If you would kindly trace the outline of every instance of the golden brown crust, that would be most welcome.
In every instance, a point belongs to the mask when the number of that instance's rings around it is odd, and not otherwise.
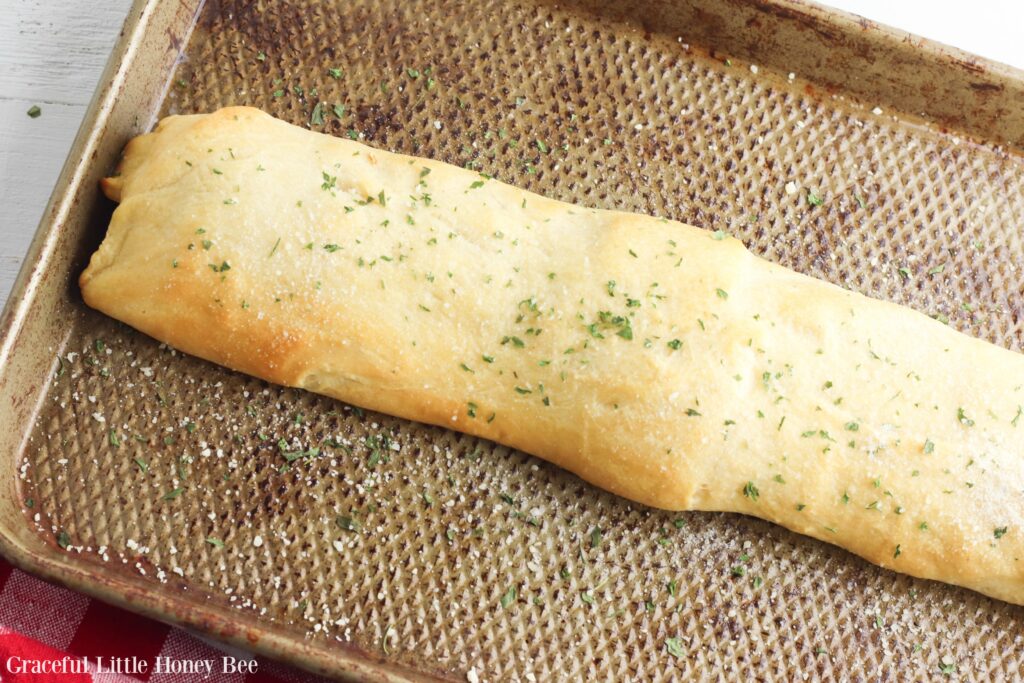
[[[396,155],[289,126],[254,109],[230,108],[205,116],[171,117],[127,146],[119,178],[107,180],[103,191],[121,200],[106,238],[80,279],[87,303],[179,349],[277,383],[308,388],[362,406],[483,436],[543,457],[606,489],[651,505],[673,509],[729,510],[752,514],[848,549],[876,563],[918,576],[960,584],[1012,602],[1024,603],[1024,438],[1024,357],[957,333],[919,313],[842,290],[757,259],[735,240],[655,218],[580,208],[539,197],[445,164]]]

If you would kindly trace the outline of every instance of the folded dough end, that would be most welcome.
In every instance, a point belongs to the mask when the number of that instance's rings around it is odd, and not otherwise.
[[[100,180],[100,187],[106,197],[116,202],[120,202],[123,183],[120,176],[116,176],[106,177]]]

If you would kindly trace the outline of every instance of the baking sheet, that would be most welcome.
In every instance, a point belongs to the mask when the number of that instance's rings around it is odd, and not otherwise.
[[[160,116],[245,103],[318,130],[474,168],[530,190],[585,205],[652,213],[735,234],[760,255],[814,276],[933,314],[966,332],[1019,351],[1022,343],[1024,161],[1014,149],[1019,73],[945,54],[922,41],[899,46],[892,33],[794,2],[553,3],[542,1],[207,1],[203,7],[139,2],[83,137],[82,163],[69,168],[5,317],[3,395],[9,398],[8,472],[17,485],[0,496],[0,551],[21,566],[94,594],[329,674],[379,679],[598,680],[701,678],[876,680],[1015,677],[1020,665],[1024,611],[967,591],[889,573],[829,546],[739,515],[661,512],[620,500],[536,459],[480,440],[367,412],[300,391],[277,388],[180,354],[82,306],[74,280],[102,235],[112,206],[96,196],[95,179],[113,167],[120,145]],[[944,91],[898,81],[909,73],[897,56],[949,74]],[[892,76],[872,100],[857,58]],[[934,123],[897,112],[896,105],[934,104]],[[806,74],[777,61],[779,40]],[[960,121],[944,115],[956,96]]]

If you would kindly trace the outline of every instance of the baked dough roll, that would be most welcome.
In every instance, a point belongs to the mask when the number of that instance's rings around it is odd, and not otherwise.
[[[912,575],[958,584],[1010,602],[1024,603],[1024,356],[965,336],[919,313],[789,271],[752,255],[735,239],[664,219],[574,206],[542,197],[445,163],[394,154],[291,126],[253,108],[229,108],[207,115],[169,117],[127,145],[119,174],[102,182],[105,193],[119,202],[105,239],[80,279],[86,303],[180,350],[272,382],[309,389],[363,407],[484,437],[541,457],[620,495],[661,509],[740,511],[835,544],[878,564]]]

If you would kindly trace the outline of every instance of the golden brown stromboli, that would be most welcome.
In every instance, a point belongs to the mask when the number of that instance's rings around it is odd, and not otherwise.
[[[207,115],[171,117],[127,146],[119,175],[103,182],[104,192],[119,202],[105,239],[80,279],[86,303],[183,351],[276,383],[301,387],[372,409],[493,439],[551,461],[610,491],[653,506],[678,510],[727,510],[751,514],[834,544],[899,572],[959,584],[1014,603],[1024,603],[1024,357],[956,332],[924,315],[798,274],[753,256],[735,239],[664,219],[578,207],[541,197],[444,163],[398,155],[291,126],[253,108],[229,108]]]

